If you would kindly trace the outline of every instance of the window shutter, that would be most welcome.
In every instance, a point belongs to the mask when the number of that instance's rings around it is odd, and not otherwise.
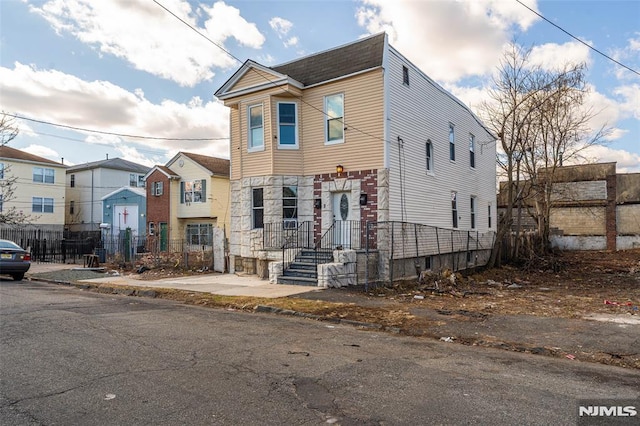
[[[180,182],[180,203],[183,204],[184,204],[184,198],[185,184],[184,182]]]
[[[201,202],[205,203],[206,201],[206,180],[202,178],[201,183],[202,193],[201,198]]]
[[[152,182],[151,191],[151,195],[155,196],[156,194],[157,182]]]

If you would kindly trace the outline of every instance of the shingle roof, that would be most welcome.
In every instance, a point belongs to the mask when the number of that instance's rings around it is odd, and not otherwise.
[[[302,83],[307,86],[322,82],[368,69],[382,66],[384,48],[385,32],[339,47],[302,58],[283,64],[271,67],[275,71],[288,76]]]
[[[197,163],[204,167],[211,172],[216,175],[226,176],[230,176],[230,160],[214,157],[191,153],[186,152],[182,152],[182,154]]]
[[[163,165],[157,165],[154,167],[162,171],[171,177],[178,177],[180,176],[169,168]]]
[[[149,171],[149,167],[132,162],[119,158],[114,158],[112,159],[108,159],[80,164],[68,168],[67,173],[93,169],[98,168],[105,168],[126,171],[143,174],[145,174]]]
[[[34,162],[50,164],[54,164],[61,167],[68,167],[61,163],[51,160],[10,147],[6,145],[2,145],[4,146],[0,146],[0,158],[4,158],[18,160]]]

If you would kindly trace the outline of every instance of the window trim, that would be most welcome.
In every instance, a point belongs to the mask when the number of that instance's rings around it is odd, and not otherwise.
[[[276,102],[277,110],[277,131],[278,149],[299,149],[298,126],[298,104],[295,102],[281,101]],[[285,104],[294,106],[294,121],[293,125],[294,133],[294,144],[282,144],[281,127],[282,125],[280,119],[280,106]],[[287,126],[291,126],[291,124],[283,124]]]
[[[75,174],[70,174],[70,187],[73,188],[75,187]]]
[[[455,126],[453,123],[449,123],[449,157],[450,161],[455,162],[456,153],[455,150]]]
[[[33,167],[33,172],[32,177],[34,183],[55,184],[55,169],[51,168],[41,167]],[[47,176],[51,176],[51,180],[49,183],[47,180]],[[35,176],[40,176],[42,180],[37,180]],[[36,175],[36,170],[40,170],[42,172]]]
[[[286,185],[282,187],[282,210],[283,228],[287,229],[296,228],[298,221],[298,206],[299,202],[298,195],[298,185]],[[285,189],[294,187],[295,197],[285,197]],[[295,200],[295,206],[285,206],[285,200]],[[285,210],[290,210],[293,209],[294,214],[290,217],[286,217]]]
[[[429,176],[434,174],[433,145],[432,140],[428,139],[425,144],[426,167],[426,172]]]
[[[163,195],[163,183],[165,182],[160,181],[156,181],[152,183],[152,195],[155,196],[159,196]]]
[[[257,152],[265,150],[265,144],[264,111],[264,107],[263,103],[259,103],[255,104],[247,105],[247,152]],[[251,112],[253,108],[257,108],[259,107],[261,111],[261,125],[254,127],[256,129],[260,128],[262,131],[262,140],[260,145],[254,145],[253,140],[253,134],[252,132],[254,129],[251,125]]]
[[[54,200],[53,198],[43,197],[32,197],[32,213],[54,213]],[[45,206],[49,206],[51,207],[51,211],[46,211]],[[36,205],[39,206],[40,210],[38,211],[35,209]],[[39,204],[36,204],[36,200],[40,200]]]
[[[459,225],[458,220],[458,215],[457,196],[457,192],[452,190],[451,195],[451,205],[452,221],[452,225],[453,229],[458,229]]]
[[[251,217],[252,217],[251,221],[252,229],[264,229],[264,188],[260,187],[261,188],[251,188]],[[261,226],[256,226],[256,211],[259,210],[262,212],[262,221]],[[256,206],[255,191],[260,191],[262,200],[262,204],[260,206]]]
[[[470,166],[471,168],[475,169],[475,137],[474,135],[470,133],[469,140],[469,150],[470,158],[469,156]]]
[[[148,223],[148,235],[152,236],[155,235],[155,223],[151,221],[151,222]]]
[[[475,196],[471,196],[470,199],[470,229],[475,230],[476,228],[476,222],[477,211],[476,213],[477,205],[477,197]]]
[[[329,145],[340,144],[345,142],[345,123],[344,119],[345,113],[345,100],[344,93],[337,93],[333,94],[324,96],[324,121],[325,145]],[[341,100],[342,112],[342,116],[338,117],[331,117],[328,110],[328,100],[333,97],[337,97],[339,96]],[[339,120],[342,124],[342,138],[334,140],[329,140],[329,124],[331,120]]]

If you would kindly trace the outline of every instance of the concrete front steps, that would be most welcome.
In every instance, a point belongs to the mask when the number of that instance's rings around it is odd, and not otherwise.
[[[278,284],[300,285],[309,286],[318,286],[317,264],[328,263],[333,262],[333,252],[329,250],[324,250],[302,249],[296,256],[294,261],[283,271],[283,275],[278,278]]]

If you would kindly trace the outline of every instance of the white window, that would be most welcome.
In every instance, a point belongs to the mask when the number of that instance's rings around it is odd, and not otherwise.
[[[144,175],[138,175],[138,187],[143,188],[145,187],[145,184]]]
[[[343,94],[336,94],[336,95],[325,96],[325,114],[326,126],[325,130],[326,136],[326,144],[340,143],[344,142],[344,98]]]
[[[433,171],[433,145],[431,141],[432,140],[427,140],[426,145],[426,169],[427,173],[432,173]]]
[[[152,194],[155,196],[161,196],[163,193],[163,182],[159,181],[157,182],[153,182],[152,185]]]
[[[469,143],[470,163],[470,167],[475,168],[475,136],[472,134],[470,134],[469,139]]]
[[[471,196],[473,197],[470,197],[470,213],[471,229],[475,229],[476,227],[476,197]]]
[[[451,161],[455,161],[455,138],[454,125],[451,123],[449,123],[449,143],[450,159]]]
[[[264,149],[264,139],[263,116],[263,108],[261,104],[257,105],[249,106],[248,110],[249,124],[248,147],[248,151],[256,151]]]
[[[278,102],[278,144],[279,148],[298,148],[297,125],[297,104],[292,103]]]
[[[186,238],[189,244],[193,245],[210,246],[212,243],[212,224],[202,223],[197,224],[187,224],[186,229]]]
[[[55,172],[54,169],[37,167],[33,167],[33,182],[44,183],[54,183]]]
[[[130,174],[130,181],[129,186],[132,187],[136,187],[138,182],[137,175],[135,174]]]
[[[32,213],[54,213],[54,205],[53,198],[32,197]]]
[[[180,199],[182,203],[202,203],[206,202],[206,184],[205,180],[195,180],[193,181],[189,181],[181,182],[180,186],[181,192]]]
[[[283,189],[283,224],[284,228],[295,228],[297,225],[297,219],[298,215],[297,208],[298,201],[297,196],[297,186],[284,186]]]
[[[455,192],[451,192],[451,200],[452,220],[452,224],[453,228],[458,228],[458,219],[457,198],[457,193]]]
[[[148,225],[148,234],[152,236],[153,235],[155,235],[155,226],[154,222],[149,222]]]
[[[254,188],[252,191],[252,210],[253,228],[264,228],[264,209],[263,188]]]

